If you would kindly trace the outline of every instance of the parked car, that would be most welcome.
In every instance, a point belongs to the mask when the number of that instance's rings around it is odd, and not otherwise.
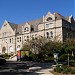
[[[5,58],[2,56],[4,55],[0,55],[0,65],[4,65],[6,62]]]

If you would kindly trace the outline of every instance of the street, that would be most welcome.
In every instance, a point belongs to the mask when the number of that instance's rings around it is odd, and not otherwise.
[[[8,62],[4,65],[0,66],[0,75],[44,75],[45,71],[49,74],[45,74],[48,75],[54,75],[50,73],[51,64],[49,63],[44,63],[30,62]],[[51,70],[52,70],[52,69],[51,68]],[[48,72],[48,70],[49,70],[49,71]]]

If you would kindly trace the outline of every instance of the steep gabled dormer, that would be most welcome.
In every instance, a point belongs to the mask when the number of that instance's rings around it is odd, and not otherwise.
[[[24,33],[29,33],[30,31],[30,26],[27,22],[22,26],[23,32]]]
[[[55,16],[51,13],[49,11],[45,17],[43,17],[43,21],[45,25],[45,29],[53,28],[53,24],[54,22],[53,21],[55,20]]]
[[[43,20],[45,20],[42,22],[46,22],[51,21],[55,19],[54,15],[50,12],[48,12],[46,16],[45,16]]]
[[[15,33],[11,26],[7,20],[5,20],[2,26],[1,31],[1,37],[6,37],[10,36],[15,35]]]

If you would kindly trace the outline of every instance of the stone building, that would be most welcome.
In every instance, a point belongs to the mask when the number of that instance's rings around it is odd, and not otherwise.
[[[32,40],[30,39],[35,38],[39,36],[43,36],[47,38],[50,38],[52,40],[56,39],[57,41],[62,42],[67,38],[75,38],[75,20],[74,20],[72,15],[67,17],[65,17],[56,12],[52,14],[53,13],[48,12],[46,15],[41,18],[37,19],[38,20],[34,20],[27,22],[26,22],[22,24],[16,24],[9,22],[5,20],[3,24],[1,29],[0,30],[0,53],[16,53],[17,50],[21,48],[24,43],[28,40]]]

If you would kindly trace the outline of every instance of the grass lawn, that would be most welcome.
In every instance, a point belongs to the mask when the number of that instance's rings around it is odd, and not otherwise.
[[[75,74],[68,74],[58,73],[55,72],[52,74],[57,75],[75,75]]]
[[[53,71],[50,73],[53,73],[55,75],[75,75],[75,74],[69,74],[71,73],[67,74],[59,73]],[[70,68],[75,69],[75,67],[72,67]]]

